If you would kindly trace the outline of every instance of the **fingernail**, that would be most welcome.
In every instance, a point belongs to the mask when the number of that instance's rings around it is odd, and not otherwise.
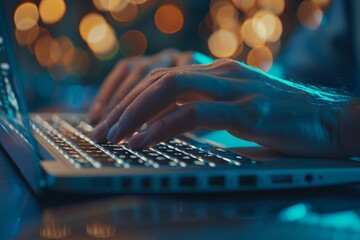
[[[118,123],[114,125],[108,132],[106,137],[108,141],[113,142],[114,142],[116,136],[119,129],[119,125]]]
[[[148,128],[148,124],[146,123],[145,123],[140,127],[139,132],[143,132]]]
[[[92,134],[95,141],[99,142],[106,141],[106,132],[107,128],[106,123],[105,121],[100,124],[94,129]]]
[[[146,142],[147,136],[147,132],[145,131],[146,132],[142,132],[137,134],[133,136],[128,140],[128,144],[129,144],[131,148],[139,148],[143,147],[143,146]]]

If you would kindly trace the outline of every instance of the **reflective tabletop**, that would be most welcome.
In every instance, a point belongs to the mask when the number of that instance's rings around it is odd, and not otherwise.
[[[173,195],[112,195],[102,196],[61,194],[57,193],[47,193],[41,196],[34,196],[12,162],[2,148],[0,148],[0,239],[125,239],[173,239],[294,239],[360,239],[360,186],[341,186],[328,188],[296,190],[235,193]]]

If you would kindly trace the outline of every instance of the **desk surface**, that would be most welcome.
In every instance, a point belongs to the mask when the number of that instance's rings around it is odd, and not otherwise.
[[[0,148],[0,240],[11,239],[113,239],[132,240],[139,239],[143,240],[168,239],[174,240],[181,239],[253,239],[277,239],[360,239],[360,186],[305,190],[251,193],[178,195],[128,195],[106,196],[81,196],[54,194],[50,194],[37,198],[33,195],[2,148]]]

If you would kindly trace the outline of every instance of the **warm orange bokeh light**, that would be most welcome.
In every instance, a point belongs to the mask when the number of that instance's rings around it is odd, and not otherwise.
[[[253,29],[258,36],[260,38],[268,42],[275,42],[279,40],[282,34],[283,27],[281,21],[278,16],[269,11],[263,10],[261,10],[256,13],[254,17],[253,16],[252,25]]]
[[[264,71],[269,71],[271,68],[273,61],[273,56],[271,51],[265,46],[259,46],[254,48],[253,48],[249,53],[247,57],[247,64],[260,69]]]
[[[125,8],[129,2],[128,0],[93,0],[93,3],[96,8],[101,11],[117,12],[122,10],[125,9]]]
[[[232,32],[228,30],[222,29],[221,29],[212,33],[208,40],[208,45],[209,49],[213,55],[219,58],[223,58],[230,57],[234,55],[238,47],[238,40],[236,35]]]
[[[232,1],[236,7],[240,10],[244,12],[247,12],[253,8],[254,8],[256,1],[257,0],[232,0]]]
[[[314,1],[314,3],[322,8],[324,8],[328,7],[331,1],[332,0],[312,0],[313,3]]]
[[[40,16],[43,22],[47,24],[53,24],[61,20],[65,14],[66,10],[66,6],[64,0],[41,0],[39,7]]]
[[[234,29],[238,24],[238,10],[230,4],[225,4],[227,5],[222,5],[216,12],[214,17],[217,24],[219,26],[222,28],[230,29]]]
[[[158,29],[162,32],[168,34],[172,34],[177,32],[181,30],[183,26],[184,22],[184,19],[183,14],[180,9],[176,6],[174,5],[166,4],[161,6],[160,6],[155,15],[155,23]]]
[[[111,15],[114,19],[115,20],[122,23],[127,23],[131,22],[136,19],[136,18],[138,15],[138,8],[136,5],[128,3],[123,9],[122,9],[118,11],[111,11],[110,13]]]
[[[15,32],[15,36],[18,43],[23,46],[29,45],[33,43],[35,41],[39,34],[40,29],[38,25],[35,25],[34,27],[28,30],[24,31],[23,31],[16,29]]]
[[[29,30],[34,27],[38,23],[39,15],[38,9],[36,5],[32,3],[22,3],[16,10],[14,16],[14,21],[17,29],[22,31],[26,31]]]
[[[271,11],[272,12],[275,14],[279,15],[283,13],[285,6],[285,0],[258,0],[258,4],[260,8]]]
[[[120,41],[121,51],[123,55],[128,57],[131,56],[136,56],[143,55],[145,52],[147,48],[147,39],[145,35],[141,32],[137,30],[130,30],[126,32],[120,37]]]
[[[73,44],[69,38],[65,36],[61,36],[56,39],[61,50],[61,55],[57,62],[57,64],[61,66],[65,66],[69,64],[73,60],[75,53],[75,48]]]
[[[90,49],[101,59],[105,59],[110,58],[115,54],[116,54],[118,48],[118,44],[114,30],[107,24],[101,24],[93,27],[89,33],[88,36],[87,42]]]
[[[137,4],[137,5],[146,3],[148,1],[146,0],[126,0],[133,4]]]
[[[314,3],[310,1],[303,1],[298,8],[297,12],[298,18],[302,25],[308,28],[313,30],[317,29],[320,25],[323,17],[323,12],[321,8],[317,5]]]
[[[55,46],[58,44],[57,43],[52,37],[48,35],[45,35],[36,40],[35,47],[34,49],[35,55],[40,65],[44,67],[49,67],[54,66],[60,56],[59,53],[60,53],[59,46]]]
[[[67,72],[73,75],[77,76],[81,76],[85,74],[89,69],[90,64],[90,60],[88,55],[83,49],[79,48],[75,48],[74,54],[72,55],[73,54],[69,52],[64,56],[64,60],[66,64],[65,66],[64,66]]]
[[[81,19],[79,27],[80,34],[83,39],[83,40],[87,41],[89,33],[94,26],[99,25],[107,24],[106,19],[105,21],[104,17],[99,14],[95,13],[89,13]]]
[[[265,43],[266,39],[260,37],[254,29],[253,26],[253,19],[247,19],[244,23],[241,28],[241,35],[246,45],[250,47],[255,47],[261,45],[262,45]]]

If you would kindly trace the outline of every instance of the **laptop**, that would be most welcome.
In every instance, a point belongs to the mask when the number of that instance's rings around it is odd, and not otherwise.
[[[85,114],[28,113],[26,106],[25,96],[15,57],[13,35],[2,5],[1,10],[0,26],[0,142],[35,193],[41,193],[45,190],[74,193],[181,193],[206,192],[245,191],[276,189],[314,187],[338,184],[348,184],[360,181],[360,162],[344,159],[311,159],[267,156],[251,157],[236,151],[231,151],[213,144],[190,133],[165,141],[143,150],[133,150],[127,144],[97,143],[92,140],[93,126],[88,122]]]

